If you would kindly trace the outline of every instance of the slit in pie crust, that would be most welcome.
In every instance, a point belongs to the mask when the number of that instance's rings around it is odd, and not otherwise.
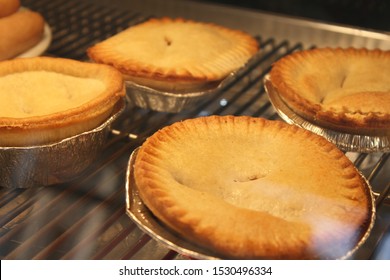
[[[38,57],[34,58],[21,58],[0,62],[0,146],[7,147],[27,146],[47,144],[84,132],[96,127],[102,123],[110,116],[115,105],[125,94],[123,79],[121,73],[112,67],[60,58]]]
[[[390,135],[390,51],[347,48],[321,48],[296,52],[286,56],[275,62],[270,73],[270,81],[283,100],[293,111],[307,120],[328,129],[354,134],[375,136]]]
[[[94,62],[112,65],[123,73],[126,80],[141,85],[168,92],[189,92],[200,91],[211,87],[244,65],[258,50],[258,42],[250,35],[242,31],[230,29],[225,27],[210,23],[197,22],[180,18],[174,19],[165,17],[160,19],[154,18],[129,28],[108,39],[89,48],[87,53]]]
[[[277,121],[270,121],[260,118],[227,116],[223,117],[212,116],[191,119],[175,123],[160,130],[146,140],[139,150],[134,165],[134,177],[141,199],[154,215],[168,227],[184,238],[212,251],[223,258],[244,258],[294,259],[341,258],[354,248],[367,229],[371,215],[371,200],[369,188],[349,159],[332,144],[323,138],[303,129]]]

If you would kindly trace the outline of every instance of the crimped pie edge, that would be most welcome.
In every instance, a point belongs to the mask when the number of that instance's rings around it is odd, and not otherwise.
[[[212,23],[195,21],[190,19],[161,17],[163,18],[152,18],[139,24],[133,26],[102,42],[98,43],[87,50],[88,56],[95,62],[111,65],[122,72],[126,80],[130,80],[134,79],[134,82],[138,82],[156,84],[160,87],[170,88],[166,83],[184,83],[183,88],[190,88],[192,84],[201,88],[203,83],[208,83],[222,80],[226,76],[239,68],[233,65],[238,63],[242,66],[258,51],[259,47],[257,40],[243,31],[229,28]],[[111,41],[114,42],[117,36],[125,36],[126,32],[132,32],[133,28],[139,28],[150,25],[171,24],[169,23],[188,24],[193,24],[207,27],[225,34],[227,38],[231,38],[235,40],[236,44],[235,48],[222,56],[221,62],[212,69],[205,68],[199,64],[191,66],[186,65],[179,69],[166,69],[154,66],[149,61],[145,62],[117,54],[111,52]]]
[[[233,242],[232,232],[224,233],[212,227],[199,227],[202,217],[193,215],[177,205],[176,201],[167,194],[169,186],[163,186],[165,172],[156,167],[155,163],[163,159],[158,159],[158,149],[161,144],[171,139],[177,130],[191,129],[185,125],[189,122],[185,121],[162,129],[154,136],[149,138],[140,149],[137,156],[134,170],[136,183],[141,197],[147,206],[158,218],[185,237],[197,243],[210,248],[229,258],[290,258],[294,259],[319,258],[324,257],[313,252],[313,248],[307,243],[308,233],[307,225],[285,221],[271,215],[250,210],[227,206],[215,201],[210,204],[222,206],[223,214],[233,218],[239,212],[242,217],[248,217],[243,227],[254,225],[257,220],[260,224],[263,219],[271,220],[277,230],[257,229],[259,236],[246,236],[242,242]],[[324,153],[328,153],[341,168],[345,169],[344,176],[348,183],[345,187],[349,188],[360,187],[364,188],[364,183],[352,163],[335,146],[324,139],[309,132],[278,122],[273,122],[245,117],[238,118],[229,116],[222,118],[214,116],[206,118],[200,118],[194,121],[199,125],[211,125],[226,122],[254,121],[261,127],[271,127],[277,131],[286,130],[293,133],[302,133],[311,140],[319,144]],[[284,232],[294,233],[297,240],[292,244],[283,243]],[[332,242],[346,242],[334,236],[322,236],[324,243],[333,246]],[[234,224],[228,224],[232,222],[221,219],[217,221],[228,229],[236,228]],[[195,203],[189,202],[194,210],[200,211]],[[203,217],[207,216],[208,211],[212,211],[213,207],[203,212]],[[191,189],[189,199],[196,196]],[[362,223],[358,227],[364,227],[363,223],[367,221],[368,215]],[[368,199],[365,193],[366,203],[369,204]],[[359,236],[363,233],[359,232]],[[207,199],[214,199],[209,197]]]
[[[118,71],[109,66],[79,61],[63,58],[41,57],[35,57],[33,58],[18,58],[0,63],[0,76],[21,72],[43,70],[83,78],[93,78],[101,80],[105,83],[106,89],[90,101],[74,108],[47,115],[22,118],[14,118],[0,117],[0,132],[2,135],[1,146],[24,146],[45,144],[65,138],[88,130],[97,126],[109,117],[116,103],[125,96],[125,90],[123,78]]]
[[[270,79],[274,88],[289,107],[299,115],[311,122],[316,123],[323,127],[337,131],[354,134],[367,135],[390,135],[390,113],[384,113],[368,112],[370,113],[357,112],[353,113],[358,117],[354,117],[348,112],[337,112],[330,109],[323,108],[320,103],[312,102],[301,96],[297,89],[296,82],[293,77],[301,66],[305,64],[307,57],[311,57],[318,56],[318,58],[331,56],[335,59],[339,59],[334,63],[341,64],[344,56],[353,57],[366,56],[379,57],[386,59],[390,62],[390,51],[385,51],[377,49],[371,50],[364,48],[333,48],[327,47],[325,48],[319,48],[308,50],[298,51],[283,57],[274,63],[270,73]],[[321,68],[321,59],[316,66]]]

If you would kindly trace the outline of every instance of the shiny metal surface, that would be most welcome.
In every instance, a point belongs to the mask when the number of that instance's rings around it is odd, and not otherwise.
[[[202,103],[207,101],[211,96],[216,94],[222,90],[224,86],[234,79],[235,74],[233,73],[226,78],[213,88],[204,91],[183,93],[174,93],[156,90],[145,86],[140,85],[127,81],[126,84],[127,95],[130,101],[136,106],[145,109],[162,112],[176,113],[193,108]]]
[[[112,124],[124,110],[125,103],[122,99],[116,106],[112,115],[101,125],[89,131],[84,132],[62,140],[61,141],[44,145],[25,147],[0,147],[0,178],[0,186],[8,188],[23,188],[40,187],[67,182],[75,178],[93,162],[102,151],[106,142]]]
[[[270,119],[279,119],[264,90],[263,80],[275,60],[294,51],[324,45],[335,46],[378,47],[389,49],[389,35],[376,32],[277,16],[254,11],[188,1],[116,0],[22,0],[23,5],[42,13],[52,30],[52,42],[45,55],[87,60],[85,50],[91,45],[152,16],[180,16],[213,22],[244,30],[256,36],[260,43],[259,56],[239,74],[234,82],[228,84],[206,102],[179,113],[166,113],[128,106],[114,123],[103,150],[80,176],[71,181],[47,187],[20,189],[0,188],[0,259],[189,259],[186,255],[179,253],[154,239],[138,227],[126,214],[126,170],[130,155],[146,138],[157,130],[176,121],[206,115],[242,115],[259,116]],[[390,191],[390,153],[368,153],[346,152],[348,156],[369,182],[375,194],[376,221],[366,241],[350,258],[355,259],[390,259],[390,205],[387,201]]]

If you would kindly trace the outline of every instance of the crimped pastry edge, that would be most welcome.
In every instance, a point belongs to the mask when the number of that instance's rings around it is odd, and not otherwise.
[[[122,99],[125,95],[125,89],[122,75],[116,70],[109,66],[77,61],[63,58],[39,57],[31,58],[19,58],[2,62],[0,64],[0,76],[20,72],[41,70],[46,71],[50,71],[77,77],[94,78],[102,80],[106,86],[106,90],[102,92],[92,100],[77,107],[48,115],[23,118],[14,118],[0,117],[0,133],[2,136],[0,142],[0,146],[26,146],[46,144],[60,140],[91,129],[96,127],[109,117],[116,103]]]
[[[304,259],[329,257],[333,252],[324,252],[330,248],[334,248],[335,243],[343,244],[348,240],[339,240],[333,236],[321,236],[323,242],[320,247],[323,252],[318,253],[316,248],[309,244],[306,239],[308,234],[306,224],[296,224],[284,221],[271,215],[246,209],[237,209],[237,207],[222,207],[226,216],[233,217],[239,213],[241,217],[249,217],[244,221],[251,221],[242,225],[250,227],[257,221],[261,224],[261,220],[265,219],[279,226],[275,226],[278,230],[263,231],[257,232],[261,236],[249,237],[239,242],[230,235],[232,231],[225,235],[211,227],[198,228],[201,218],[194,216],[184,210],[166,194],[168,185],[162,186],[161,184],[169,173],[160,172],[159,168],[154,164],[161,160],[158,156],[160,143],[169,142],[174,136],[174,130],[184,131],[190,129],[186,124],[192,122],[191,124],[211,126],[231,121],[239,123],[244,120],[254,121],[261,126],[274,129],[280,133],[288,132],[293,134],[302,133],[311,141],[315,142],[323,152],[329,154],[340,167],[346,170],[344,174],[350,183],[352,188],[357,186],[363,188],[367,206],[367,215],[362,222],[355,236],[347,237],[358,239],[364,232],[365,224],[369,218],[370,209],[368,193],[364,188],[365,184],[356,169],[340,150],[324,139],[307,131],[276,121],[269,121],[247,117],[219,117],[213,116],[199,119],[193,121],[189,120],[171,125],[170,127],[164,128],[148,139],[141,147],[138,153],[134,167],[135,177],[140,196],[147,206],[157,217],[184,237],[198,244],[212,249],[228,258],[243,258]],[[296,234],[297,242],[293,244],[283,243],[283,234],[279,235],[283,231]],[[213,208],[216,205],[222,206],[217,200],[208,204],[213,206],[202,214],[204,218],[207,214],[214,213]],[[270,233],[267,238],[275,237],[278,242],[265,243],[261,234],[266,235]],[[234,225],[228,223],[226,228],[235,229]],[[200,211],[197,207],[191,204],[194,211]],[[190,189],[191,194],[189,197],[197,195]],[[225,224],[224,220],[220,218],[220,224]],[[301,230],[298,234],[296,228]],[[209,197],[206,199],[214,199]]]
[[[338,58],[337,63],[342,65],[343,56],[355,56],[353,57],[366,56],[380,57],[390,61],[390,51],[385,51],[377,49],[371,50],[364,48],[357,49],[352,47],[348,48],[331,48],[327,47],[308,50],[298,51],[284,57],[275,62],[270,72],[270,79],[274,88],[276,89],[281,97],[289,107],[299,115],[311,122],[315,123],[323,127],[337,131],[360,135],[375,136],[386,136],[390,135],[390,113],[384,113],[368,112],[370,113],[354,112],[358,118],[347,112],[336,112],[325,108],[320,104],[316,102],[312,102],[305,98],[296,90],[295,81],[293,77],[301,66],[306,62],[306,57],[318,56],[319,58],[329,56],[334,58]],[[318,67],[321,67],[321,62],[318,62]]]
[[[126,80],[134,82],[160,90],[171,91],[179,91],[183,90],[188,91],[193,91],[200,90],[208,84],[218,82],[240,67],[233,65],[239,63],[243,66],[259,49],[259,45],[256,39],[243,31],[229,28],[212,23],[206,22],[202,22],[181,18],[175,18],[163,17],[161,18],[152,18],[146,21],[130,27],[108,39],[88,48],[87,53],[90,59],[98,63],[107,64],[112,66],[122,72]],[[111,43],[119,36],[126,36],[126,32],[132,32],[133,28],[141,28],[144,26],[154,25],[168,24],[172,23],[202,25],[225,34],[227,38],[234,38],[236,43],[234,49],[230,50],[220,58],[220,62],[213,68],[204,67],[201,62],[193,66],[184,65],[179,69],[157,67],[151,64],[150,61],[140,61],[135,58],[120,55],[111,51]]]

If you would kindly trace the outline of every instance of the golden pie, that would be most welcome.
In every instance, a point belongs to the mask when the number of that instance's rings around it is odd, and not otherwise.
[[[372,208],[369,188],[349,159],[332,144],[323,138],[303,129],[277,121],[271,121],[260,118],[225,116],[208,116],[177,122],[160,130],[146,140],[139,150],[134,165],[134,178],[141,198],[154,215],[176,233],[200,246],[207,248],[224,258],[259,258],[282,259],[340,258],[355,247],[370,223]]]
[[[258,42],[251,36],[243,31],[235,30],[209,23],[196,22],[191,20],[164,18],[154,18],[129,28],[108,39],[93,46],[87,51],[90,58],[95,62],[112,65],[123,73],[126,80],[159,90],[174,92],[183,92],[198,91],[210,87],[241,67],[258,51]]]
[[[43,57],[24,58],[0,62],[0,146],[24,146],[46,144],[66,138],[94,128],[104,122],[111,114],[115,105],[125,95],[123,79],[121,73],[113,68],[108,66],[76,61],[68,59]]]
[[[364,135],[390,135],[390,51],[359,49],[350,48],[346,49],[338,48],[321,48],[296,52],[281,59],[274,64],[270,74],[270,81],[285,102],[294,112],[311,122],[318,124],[323,127],[342,132]]]

